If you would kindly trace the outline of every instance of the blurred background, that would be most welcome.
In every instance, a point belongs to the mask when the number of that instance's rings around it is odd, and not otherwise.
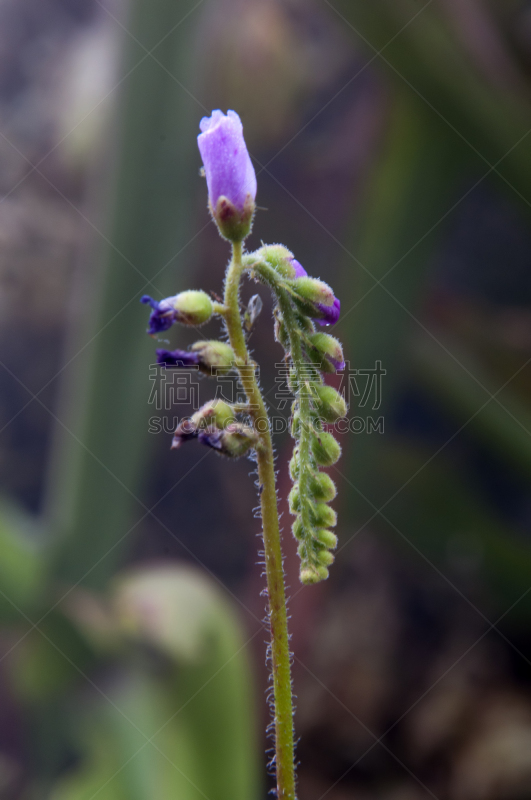
[[[276,436],[291,626],[301,800],[514,800],[531,797],[531,95],[531,4],[525,0],[102,0],[3,0],[0,4],[0,461],[0,799],[5,800],[247,800],[266,797],[273,784],[268,774],[266,632],[255,491],[249,460],[229,463],[191,443],[177,453],[169,451],[174,421],[192,411],[185,401],[165,401],[140,298],[145,292],[159,299],[188,287],[220,292],[228,250],[209,218],[196,141],[199,120],[215,108],[239,112],[258,176],[258,212],[248,249],[280,240],[310,272],[332,284],[343,305],[337,332],[350,363],[335,383],[350,394],[349,430],[342,435],[343,457],[331,474],[338,485],[339,549],[329,582],[302,590],[286,502],[291,442],[284,432]],[[271,413],[287,418],[275,365],[283,355],[273,340],[268,293],[259,288],[265,306],[250,339]],[[185,347],[196,338],[183,328],[168,333],[173,347]],[[214,387],[204,380],[197,385],[201,404],[213,396]],[[218,336],[215,322],[201,334]]]

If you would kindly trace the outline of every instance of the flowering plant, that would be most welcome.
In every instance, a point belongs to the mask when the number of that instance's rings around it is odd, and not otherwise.
[[[227,268],[223,303],[213,301],[202,291],[189,291],[158,301],[146,296],[141,299],[152,307],[147,331],[154,336],[177,323],[198,326],[217,316],[221,318],[229,341],[198,341],[187,351],[157,349],[157,362],[168,369],[194,365],[207,374],[237,371],[246,396],[246,404],[231,405],[222,401],[210,401],[174,432],[172,448],[194,439],[225,456],[236,458],[246,455],[256,459],[257,465],[268,594],[274,700],[275,758],[278,797],[285,800],[295,799],[293,716],[288,628],[275,479],[274,456],[267,410],[256,377],[257,366],[248,351],[246,333],[258,313],[256,303],[241,316],[239,296],[240,282],[243,274],[271,289],[274,300],[275,337],[284,349],[293,397],[291,431],[296,445],[289,465],[293,486],[289,496],[290,512],[296,517],[292,527],[301,561],[300,580],[309,585],[327,578],[338,538],[330,529],[336,525],[336,515],[329,505],[336,495],[336,486],[322,468],[334,464],[340,456],[340,445],[325,427],[346,414],[345,398],[323,381],[323,375],[345,367],[340,341],[314,326],[332,326],[340,316],[340,302],[325,282],[311,277],[284,245],[265,245],[254,252],[244,252],[243,243],[252,229],[257,186],[255,172],[244,140],[241,120],[233,110],[224,115],[219,109],[201,121],[198,141],[208,188],[210,212],[222,236],[232,243],[232,258]]]

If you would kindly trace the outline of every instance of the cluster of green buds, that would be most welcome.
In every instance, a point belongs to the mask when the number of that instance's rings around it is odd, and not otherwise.
[[[328,568],[334,560],[333,551],[337,545],[337,537],[330,529],[336,526],[337,516],[329,504],[336,495],[336,487],[330,476],[321,470],[336,463],[341,455],[341,448],[334,435],[325,428],[346,415],[347,409],[344,397],[324,382],[323,375],[344,368],[344,359],[341,345],[337,339],[326,333],[316,330],[315,324],[328,325],[335,323],[339,314],[339,302],[330,287],[322,281],[309,277],[290,251],[282,245],[265,246],[244,256],[244,263],[254,279],[269,286],[276,300],[274,311],[276,339],[284,348],[289,369],[289,384],[294,396],[291,430],[295,445],[289,469],[293,484],[289,499],[290,511],[296,518],[292,527],[301,560],[300,579],[305,584],[316,583],[328,577]]]

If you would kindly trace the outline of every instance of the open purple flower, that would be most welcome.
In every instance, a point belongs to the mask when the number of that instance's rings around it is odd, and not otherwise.
[[[223,236],[231,240],[240,240],[248,234],[251,224],[257,188],[255,171],[250,158],[243,135],[243,126],[237,113],[231,110],[225,115],[219,110],[215,110],[210,117],[204,117],[200,123],[201,133],[198,137],[198,144],[203,162],[208,189],[210,208]]]
[[[315,304],[316,309],[320,312],[320,316],[313,318],[322,326],[327,327],[336,323],[340,316],[340,300],[334,296],[333,302],[330,306],[320,303]],[[303,266],[294,258],[291,259],[291,264],[295,271],[295,278],[307,277],[307,273]]]
[[[157,301],[145,294],[141,299],[141,303],[151,305],[152,311],[149,319],[147,332],[152,335],[169,329],[174,323],[178,321],[179,316],[176,310],[173,302],[175,298],[166,298],[160,301]]]

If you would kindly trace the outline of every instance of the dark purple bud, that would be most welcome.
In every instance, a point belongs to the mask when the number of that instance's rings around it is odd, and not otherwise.
[[[311,313],[311,306],[306,308],[305,313],[311,318],[315,320],[322,326],[329,326],[334,324],[338,321],[340,314],[340,300],[336,298],[332,290],[327,284],[320,280],[307,277],[306,271],[294,257],[290,262],[295,272],[295,281],[293,285],[296,290],[302,298],[311,302],[317,313],[315,315]]]
[[[334,296],[334,298],[332,306],[326,306],[323,304],[317,304],[317,307],[322,316],[315,318],[319,325],[324,326],[330,326],[334,324],[339,320],[340,314],[340,300]]]
[[[157,349],[156,351],[157,363],[167,368],[186,368],[192,366],[198,366],[200,362],[200,357],[198,353],[180,350],[169,351],[164,349]]]

